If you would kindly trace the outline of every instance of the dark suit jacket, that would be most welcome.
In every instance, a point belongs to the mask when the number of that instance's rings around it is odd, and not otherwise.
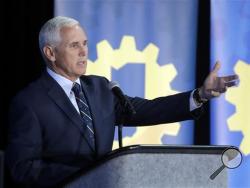
[[[32,83],[14,98],[10,108],[10,114],[9,141],[6,153],[7,162],[14,180],[38,186],[47,186],[54,185],[79,170],[87,167],[100,157],[111,151],[114,134],[115,126],[123,121],[128,124],[133,125],[148,125],[186,120],[194,117],[189,109],[189,102],[190,92],[148,100],[136,97],[134,98],[129,97],[129,99],[134,106],[137,113],[134,117],[124,117],[122,113],[122,108],[117,98],[108,87],[108,80],[102,77],[94,76],[85,76],[81,77],[81,82],[89,104],[93,120],[95,134],[96,148],[96,152],[93,151],[86,140],[84,134],[85,129],[80,116],[58,83],[45,72],[38,80]]]

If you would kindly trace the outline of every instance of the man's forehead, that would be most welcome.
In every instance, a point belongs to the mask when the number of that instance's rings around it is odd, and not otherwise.
[[[79,25],[75,25],[73,26],[66,26],[61,28],[60,33],[61,37],[65,38],[64,39],[72,41],[73,40],[77,40],[75,39],[79,40],[80,39],[85,41],[86,39],[87,41],[87,36],[83,28]]]

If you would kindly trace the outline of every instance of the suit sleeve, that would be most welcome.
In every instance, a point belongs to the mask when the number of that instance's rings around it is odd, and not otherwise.
[[[43,136],[43,131],[35,114],[32,110],[30,106],[26,106],[24,103],[19,101],[13,103],[11,107],[9,119],[10,120],[9,127],[9,140],[6,152],[6,160],[10,170],[11,175],[16,182],[20,182],[25,184],[29,184],[38,183],[39,185],[50,186],[55,184],[66,177],[70,175],[78,170],[78,168],[60,163],[51,162],[42,160],[42,152],[43,144],[42,140]]]
[[[204,109],[200,108],[190,112],[189,104],[189,100],[191,92],[190,90],[189,92],[185,92],[173,95],[162,97],[157,98],[150,100],[144,99],[137,97],[131,98],[133,97],[128,97],[128,98],[134,107],[137,114],[127,116],[121,115],[122,110],[119,108],[122,108],[119,104],[116,111],[120,113],[118,124],[122,122],[129,125],[138,125],[136,126],[145,125],[151,125],[176,122],[193,119],[197,119],[202,113]]]

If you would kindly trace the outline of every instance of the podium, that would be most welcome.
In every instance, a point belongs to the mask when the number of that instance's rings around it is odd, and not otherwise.
[[[108,188],[141,188],[192,187],[216,187],[220,188],[227,187],[227,169],[224,169],[213,181],[208,177],[222,165],[221,156],[224,151],[233,146],[192,146],[154,145],[134,145],[115,150],[96,163],[94,167],[87,171],[81,173],[73,178],[68,183],[64,184],[64,188],[101,188],[99,187]]]

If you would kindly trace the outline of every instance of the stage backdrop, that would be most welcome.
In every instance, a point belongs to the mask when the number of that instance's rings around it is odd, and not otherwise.
[[[192,90],[195,86],[195,63],[197,12],[197,0],[168,0],[164,1],[146,0],[61,0],[55,0],[55,15],[69,16],[78,19],[87,32],[89,43],[89,60],[87,74],[95,74],[105,76],[110,80],[117,81],[125,93],[131,96],[137,96],[152,99],[156,97],[174,94],[183,91]],[[184,121],[186,122],[175,123],[151,127],[133,128],[123,128],[124,137],[123,141],[124,145],[139,144],[160,144],[164,143],[173,144],[193,144],[193,121]],[[115,137],[114,148],[118,147],[117,134]]]
[[[211,0],[211,46],[212,56],[211,58],[212,66],[216,60],[221,60],[222,64],[221,75],[238,73],[240,80],[239,86],[228,90],[226,94],[212,102],[211,111],[211,136],[212,144],[228,144],[238,146],[242,152],[244,157],[241,166],[235,170],[230,170],[229,187],[250,187],[250,107],[250,64],[250,1],[240,0]]]

